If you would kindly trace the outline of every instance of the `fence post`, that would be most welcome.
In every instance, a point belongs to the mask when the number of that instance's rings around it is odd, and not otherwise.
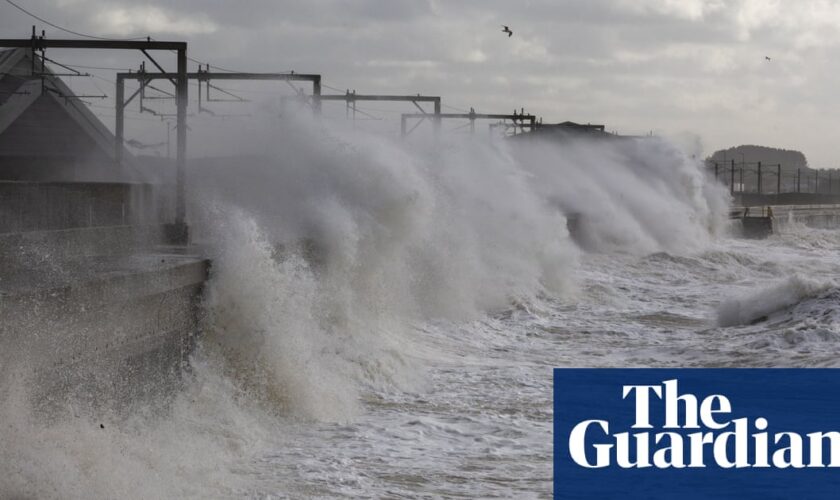
[[[757,190],[759,195],[762,194],[762,165],[760,161],[759,160],[757,167]]]
[[[734,192],[735,170],[735,159],[731,160],[731,169],[730,190],[730,194],[734,196]]]
[[[777,195],[781,195],[781,164],[777,164],[777,192],[776,190]]]
[[[799,167],[797,171],[797,180],[796,185],[797,187],[796,192],[799,193],[801,192],[801,167]]]

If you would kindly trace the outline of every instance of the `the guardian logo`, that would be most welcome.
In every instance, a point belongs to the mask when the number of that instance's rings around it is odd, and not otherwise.
[[[839,499],[840,491],[840,369],[554,369],[554,497],[560,499],[674,500],[713,499]]]
[[[733,402],[725,394],[714,394],[703,397],[693,394],[680,392],[678,379],[670,379],[656,385],[622,385],[622,400],[634,407],[635,420],[629,429],[614,429],[607,418],[596,418],[579,421],[571,430],[568,440],[569,455],[576,464],[585,468],[603,468],[613,466],[624,468],[704,468],[710,466],[725,468],[813,468],[840,467],[840,432],[816,430],[805,434],[782,430],[775,432],[766,417],[737,417],[737,401]],[[658,429],[651,423],[656,412],[664,423]]]

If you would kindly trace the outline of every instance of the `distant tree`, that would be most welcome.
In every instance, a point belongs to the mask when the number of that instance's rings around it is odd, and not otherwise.
[[[809,168],[807,159],[803,153],[799,151],[776,148],[754,145],[742,145],[722,150],[718,150],[708,158],[709,161],[723,163],[724,161],[729,162],[734,159],[737,164],[742,162],[753,163],[760,161],[764,164],[781,164],[783,170],[803,168]]]
[[[803,191],[807,179],[811,178],[813,170],[809,168],[808,160],[803,153],[799,151],[755,145],[741,145],[734,147],[716,151],[706,160],[709,165],[717,163],[723,171],[731,167],[734,159],[736,171],[736,182],[740,183],[742,168],[743,172],[744,190],[749,192],[755,190],[757,185],[756,164],[760,162],[769,169],[763,171],[766,177],[764,190],[775,186],[775,165],[781,165],[782,179],[782,191],[789,191],[795,190],[797,174],[801,168]]]

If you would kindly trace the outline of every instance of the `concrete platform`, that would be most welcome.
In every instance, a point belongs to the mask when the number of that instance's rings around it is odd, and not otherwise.
[[[193,247],[171,245],[171,203],[154,185],[127,183],[33,182],[0,181],[0,382],[23,376],[21,383],[45,416],[73,412],[81,406],[122,410],[165,399],[156,396],[172,394],[199,332],[200,300],[210,263]]]
[[[776,220],[785,221],[792,220],[816,228],[831,229],[840,228],[840,204],[822,204],[818,205],[780,205],[772,207]]]
[[[5,274],[8,267],[21,267],[36,268],[53,262],[88,257],[115,255],[125,255],[138,252],[148,252],[165,244],[165,229],[161,226],[118,225],[111,226],[36,231],[0,233],[0,276]]]
[[[156,225],[165,222],[165,214],[169,212],[171,203],[161,190],[150,184],[112,183],[34,182],[0,181],[0,233],[128,225]]]
[[[208,272],[208,261],[198,256],[170,254],[135,254],[124,256],[84,258],[64,262],[56,268],[22,269],[4,274],[0,283],[0,318],[4,318],[0,340],[15,356],[7,364],[26,360],[27,370],[38,389],[37,405],[54,412],[77,404],[124,408],[144,403],[143,394],[162,393],[178,380],[184,360],[192,349],[198,331],[201,290]]]
[[[790,222],[800,223],[811,227],[825,229],[840,229],[840,204],[815,204],[811,205],[772,205],[757,207],[732,207],[730,215],[731,219],[740,219],[743,235],[748,238],[765,238],[778,230],[778,225]]]

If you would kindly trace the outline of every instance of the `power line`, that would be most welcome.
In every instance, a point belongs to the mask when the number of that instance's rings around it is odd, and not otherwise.
[[[95,80],[91,80],[91,82],[96,89],[101,93],[107,97],[109,97],[106,92],[101,89],[96,83]]]
[[[113,84],[111,85],[116,85],[116,82],[113,80],[108,79],[100,76],[98,75],[93,74],[91,75],[93,78],[97,78],[108,83]]]
[[[72,70],[85,69],[98,69],[102,70],[113,69],[111,68],[106,68],[86,66],[71,64],[62,63],[55,60],[51,59],[45,57],[44,59],[59,66]],[[116,85],[116,81],[108,79],[95,74],[86,74],[78,76],[87,76],[99,79],[110,84]],[[118,70],[121,68],[112,68]]]
[[[187,59],[198,64],[204,64],[209,67],[220,71],[232,73],[239,73],[243,71],[225,68],[209,64],[210,63],[202,63],[202,61],[200,61],[191,57],[187,56]]]
[[[165,121],[165,120],[150,118],[140,117],[128,116],[123,117],[127,120],[140,121],[151,122],[155,122],[159,123]],[[106,118],[111,119],[115,117],[112,115],[106,115],[99,113],[92,113],[101,118]]]
[[[322,85],[323,87],[334,91],[343,93],[347,91],[345,90],[339,89],[322,83]]]
[[[387,109],[380,108],[374,107],[370,107],[366,105],[364,107],[365,110],[386,113],[399,114],[403,114],[405,110]]]
[[[382,119],[364,111],[363,110],[356,107],[354,107],[352,111],[360,113],[363,115],[373,120],[380,120]]]
[[[443,107],[457,111],[464,113],[468,113],[469,111],[464,109],[449,105],[445,104],[442,104]]]
[[[127,68],[112,67],[90,66],[74,64],[66,63],[67,66],[70,66],[75,68],[84,69],[106,70],[113,71],[127,72],[131,70]]]
[[[232,92],[250,93],[263,94],[268,94],[293,95],[289,94],[288,90],[280,89],[266,90],[250,89],[236,88],[232,88],[228,86],[218,86],[214,85],[214,87],[224,90]]]
[[[81,37],[102,40],[116,40],[112,38],[101,37],[78,32],[68,29],[53,23],[25,9],[11,0],[6,0],[6,2],[22,12],[39,21],[61,31]],[[128,39],[126,40],[141,40],[146,38],[144,37]]]
[[[56,24],[25,9],[11,0],[6,0],[6,2],[27,15],[49,26],[64,32],[86,38],[101,40],[121,40],[116,38],[102,37],[88,34],[72,30]],[[218,66],[203,62],[187,55],[187,59],[198,64],[204,64],[211,68],[220,71],[232,73],[242,72],[242,71]],[[83,66],[75,65],[80,68],[91,69],[126,71],[126,69],[122,68]],[[145,37],[139,37],[123,39],[128,41],[133,40],[155,40],[154,38],[147,36]],[[285,72],[291,72],[291,70]]]
[[[102,37],[83,33],[66,28],[51,22],[25,9],[11,0],[6,0],[6,2],[27,15],[49,26],[64,32],[86,38],[101,40],[118,40],[114,38]],[[239,71],[212,65],[208,66],[219,71],[232,72],[239,72]],[[124,70],[123,68],[89,67],[89,69],[118,70]],[[155,40],[150,37],[136,37],[123,40]],[[202,64],[202,61],[188,56],[187,59],[198,64]]]

